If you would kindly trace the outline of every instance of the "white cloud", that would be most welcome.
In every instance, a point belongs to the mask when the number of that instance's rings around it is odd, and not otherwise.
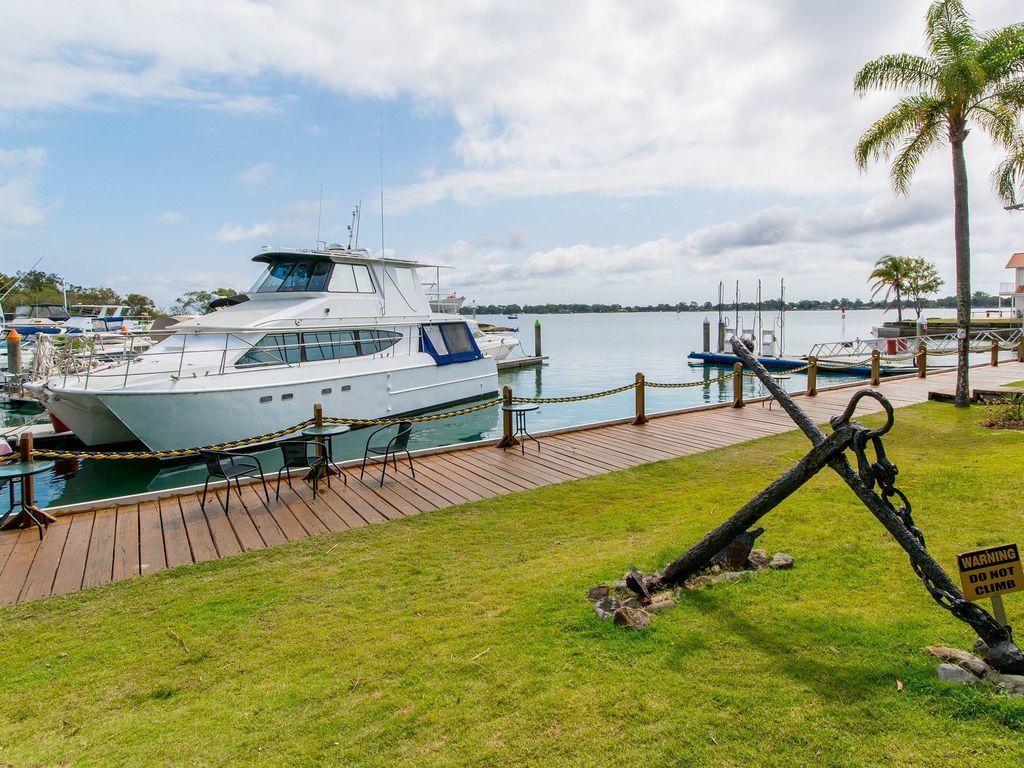
[[[162,224],[171,225],[181,223],[185,218],[184,213],[180,211],[166,210],[159,215],[157,221]]]
[[[0,149],[0,235],[5,235],[20,229],[34,226],[44,223],[46,219],[46,205],[40,201],[37,187],[39,170],[46,165],[47,157],[45,149],[36,147],[25,149]]]
[[[260,162],[244,170],[237,176],[237,180],[246,187],[258,187],[267,184],[273,177],[276,169],[273,163],[269,162]]]
[[[225,223],[212,237],[212,239],[219,242],[234,242],[265,237],[272,234],[277,230],[274,226],[268,223],[257,223],[247,227]]]

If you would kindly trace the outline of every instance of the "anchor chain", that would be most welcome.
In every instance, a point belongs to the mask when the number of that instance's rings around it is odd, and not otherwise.
[[[858,425],[851,447],[857,459],[858,476],[873,493],[878,486],[876,495],[896,517],[924,550],[926,546],[925,537],[913,519],[911,502],[903,491],[896,486],[899,469],[887,458],[880,434]],[[1000,624],[980,606],[942,588],[929,577],[914,558],[910,557],[911,568],[922,581],[927,591],[936,602],[954,616],[987,636],[1004,640],[1011,640],[1013,630]],[[869,444],[873,450],[876,459],[872,462],[868,455]]]

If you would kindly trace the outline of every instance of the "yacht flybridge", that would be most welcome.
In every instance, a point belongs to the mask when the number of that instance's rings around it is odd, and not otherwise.
[[[464,319],[433,312],[417,274],[418,263],[372,256],[367,252],[333,245],[325,250],[267,250],[252,259],[266,268],[248,293],[215,302],[211,313],[173,325],[169,337],[132,359],[91,369],[79,375],[59,376],[33,386],[47,409],[89,446],[138,440],[154,451],[218,444],[278,431],[309,419],[314,402],[321,402],[327,414],[357,418],[389,418],[489,396],[498,389],[495,359],[482,353]]]

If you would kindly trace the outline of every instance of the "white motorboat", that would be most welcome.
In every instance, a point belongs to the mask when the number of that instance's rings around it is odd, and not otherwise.
[[[483,329],[477,321],[468,319],[466,321],[470,328],[480,350],[483,354],[492,356],[497,363],[506,359],[520,344],[518,338],[501,332]]]
[[[362,250],[333,246],[324,250],[268,250],[252,259],[267,268],[247,294],[213,302],[214,312],[171,326],[171,334],[138,357],[31,385],[44,406],[89,446],[137,440],[156,451],[217,444],[276,432],[309,419],[314,403],[322,403],[328,415],[356,418],[393,418],[492,395],[498,388],[495,358],[482,353],[466,320],[432,312],[416,270],[426,265],[394,259],[381,260]]]

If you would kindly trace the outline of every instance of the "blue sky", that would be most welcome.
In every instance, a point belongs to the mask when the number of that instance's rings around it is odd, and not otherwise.
[[[713,299],[718,281],[786,280],[794,297],[866,296],[869,264],[886,252],[934,259],[953,289],[948,157],[941,151],[923,164],[910,199],[891,194],[884,165],[859,175],[851,151],[859,132],[896,98],[890,95],[855,99],[850,83],[858,65],[884,52],[919,49],[925,2],[850,4],[796,0],[757,5],[731,0],[714,4],[520,3],[373,4],[300,2],[61,2],[32,5],[4,1],[0,32],[0,270],[13,273],[44,257],[40,267],[78,283],[148,293],[163,305],[193,288],[247,287],[256,272],[248,260],[263,245],[313,246],[320,184],[325,184],[323,239],[343,241],[352,206],[363,200],[361,246],[380,248],[380,129],[383,125],[386,248],[399,256],[453,264],[448,286],[476,301],[654,303]],[[982,138],[968,146],[972,185],[976,288],[994,291],[1008,254],[1024,248],[1024,214],[1006,214],[990,191],[987,176],[998,157]],[[982,29],[1024,19],[1012,1],[971,2]]]

